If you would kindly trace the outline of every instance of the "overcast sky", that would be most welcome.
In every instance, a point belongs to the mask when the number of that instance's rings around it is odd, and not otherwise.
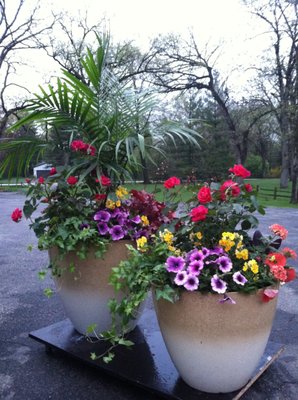
[[[153,0],[149,1],[135,0],[39,0],[42,15],[47,18],[52,10],[56,12],[65,11],[69,14],[77,17],[87,10],[90,24],[98,22],[104,17],[109,21],[111,35],[116,41],[127,40],[133,40],[139,45],[145,47],[149,39],[160,34],[172,32],[184,35],[191,29],[195,35],[199,44],[209,43],[209,49],[223,43],[219,65],[224,68],[227,72],[232,69],[235,63],[241,63],[248,66],[255,57],[259,57],[264,47],[264,42],[259,35],[263,28],[260,23],[256,24],[240,0],[185,0],[177,2],[173,0]],[[39,77],[35,74],[41,73],[41,84],[42,82],[42,74],[47,74],[50,63],[42,57],[37,57],[32,53],[28,62],[34,65],[34,73],[28,68],[19,71],[19,79],[34,91]],[[29,3],[34,4],[37,0],[25,0],[25,9],[30,10]],[[9,7],[18,0],[8,0]]]

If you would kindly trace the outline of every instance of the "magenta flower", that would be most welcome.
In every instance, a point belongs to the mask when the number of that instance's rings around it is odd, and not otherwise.
[[[166,262],[166,268],[168,272],[178,272],[184,269],[185,263],[184,259],[181,257],[169,256]]]
[[[175,284],[179,286],[181,286],[185,284],[187,280],[188,276],[187,272],[185,271],[179,271],[176,276],[174,280]]]
[[[221,279],[215,274],[212,278],[211,280],[211,284],[213,291],[217,292],[222,294],[226,292],[227,288],[227,283],[225,282]]]
[[[115,241],[119,240],[124,238],[125,234],[124,230],[123,229],[120,225],[116,225],[109,229],[109,232],[111,235],[112,240]]]
[[[222,257],[217,258],[216,262],[219,266],[219,269],[223,272],[229,272],[232,268],[233,265],[229,257],[225,256],[220,256]]]
[[[242,275],[240,271],[233,273],[233,281],[238,284],[243,286],[247,281],[247,280],[244,275]]]
[[[131,219],[132,222],[136,224],[140,224],[142,221],[140,216],[138,215],[136,216]]]
[[[196,275],[188,274],[187,279],[184,285],[185,289],[187,289],[189,291],[193,291],[197,289],[198,289],[199,284],[199,280],[197,276]]]
[[[190,263],[187,269],[187,271],[191,274],[195,275],[199,275],[204,266],[204,264],[202,260],[195,260]]]

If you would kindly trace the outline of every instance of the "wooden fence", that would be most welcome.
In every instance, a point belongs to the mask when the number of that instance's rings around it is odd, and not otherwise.
[[[275,201],[278,198],[284,198],[291,199],[291,195],[290,191],[283,190],[276,187],[273,188],[275,189],[271,189],[263,188],[258,185],[256,187],[259,197],[260,196],[272,197]]]

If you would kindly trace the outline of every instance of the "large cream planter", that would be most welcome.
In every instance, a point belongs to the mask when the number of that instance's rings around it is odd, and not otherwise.
[[[121,260],[127,259],[128,253],[127,245],[133,242],[126,240],[109,243],[106,253],[102,258],[96,258],[95,253],[96,249],[94,247],[89,249],[87,259],[82,260],[77,256],[75,252],[71,252],[64,256],[62,260],[60,259],[56,247],[49,250],[50,261],[63,271],[59,276],[53,276],[56,287],[59,294],[67,316],[70,320],[77,331],[82,334],[86,334],[87,328],[91,325],[96,324],[95,333],[89,336],[95,336],[111,327],[111,319],[108,306],[108,303],[111,298],[121,298],[120,294],[115,294],[113,288],[109,283],[109,278],[113,267],[117,266]],[[130,328],[132,329],[136,326],[137,318],[133,322]],[[73,272],[71,272],[70,266],[74,266]]]
[[[212,393],[225,393],[234,391],[244,386],[252,376],[264,352],[269,336],[276,309],[277,297],[268,303],[261,302],[261,291],[254,294],[229,293],[229,295],[237,304],[232,304],[227,301],[223,304],[218,301],[224,297],[216,294],[203,294],[196,292],[184,292],[176,303],[171,303],[162,299],[158,300],[154,299],[157,316],[163,338],[174,365],[185,382],[192,387],[201,391]]]

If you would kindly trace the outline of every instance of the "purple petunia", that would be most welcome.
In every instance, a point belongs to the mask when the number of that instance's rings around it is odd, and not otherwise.
[[[223,304],[226,303],[236,304],[236,302],[230,297],[225,294],[224,296],[225,297],[221,299],[220,298],[219,303]]]
[[[204,266],[204,264],[202,260],[195,260],[190,263],[187,269],[187,271],[191,274],[195,275],[199,275]]]
[[[224,252],[223,248],[218,246],[219,247],[215,247],[211,250],[209,252],[210,255],[217,255],[219,256],[224,254]]]
[[[247,280],[244,275],[242,275],[240,271],[233,273],[233,281],[238,284],[244,286],[247,281]]]
[[[189,260],[190,262],[197,261],[202,261],[204,259],[204,255],[203,255],[202,251],[200,251],[196,249],[192,251],[189,254]]]
[[[102,221],[100,221],[97,225],[98,231],[101,235],[105,235],[109,232],[109,228],[106,222]]]
[[[107,222],[110,220],[111,216],[111,215],[108,211],[100,210],[101,211],[97,211],[94,216],[94,220],[96,221],[100,221]]]
[[[109,232],[111,235],[112,240],[115,241],[119,240],[125,237],[125,233],[123,229],[120,225],[116,225],[109,229]]]
[[[188,276],[187,272],[185,271],[179,271],[176,275],[175,279],[174,280],[175,284],[179,286],[181,286],[185,284],[187,280]]]
[[[136,224],[140,224],[142,221],[140,216],[138,215],[134,217],[131,219],[131,223],[132,222]]]
[[[229,272],[232,268],[233,265],[229,257],[227,256],[222,256],[216,259],[216,263],[218,264],[220,270],[225,273],[225,272]]]
[[[169,256],[166,262],[166,268],[168,272],[177,272],[183,270],[183,269],[185,265],[185,260],[181,257]]]
[[[199,284],[199,280],[197,276],[196,275],[188,274],[187,279],[184,285],[185,289],[187,289],[189,291],[193,291],[197,289],[198,289]]]
[[[206,257],[210,255],[210,250],[204,247],[203,247],[201,251],[204,257]]]
[[[213,276],[211,280],[211,285],[213,290],[218,293],[222,293],[222,294],[226,292],[227,288],[227,283],[225,282],[221,279],[215,274]]]

